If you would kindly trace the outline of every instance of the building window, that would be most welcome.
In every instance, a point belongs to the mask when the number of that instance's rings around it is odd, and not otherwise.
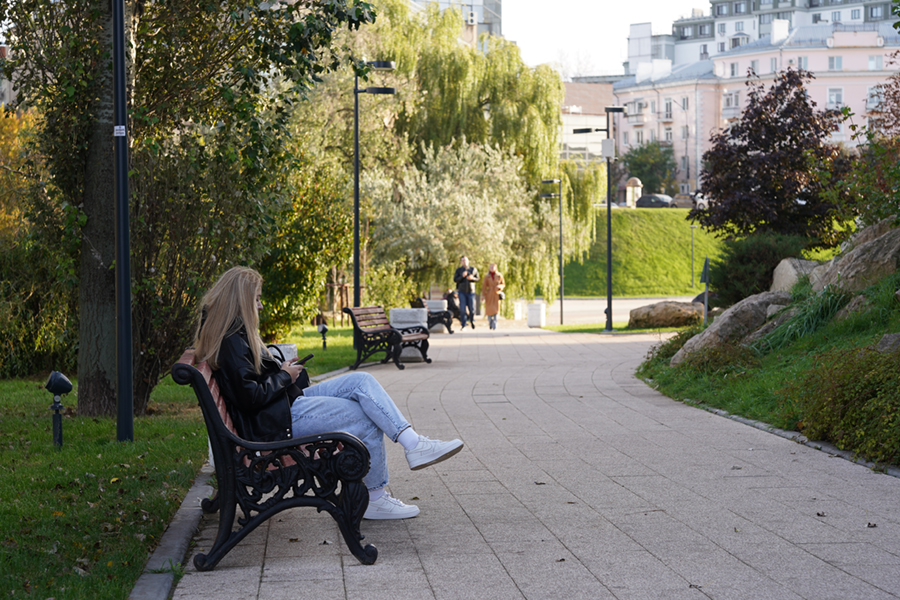
[[[681,107],[684,111],[688,110],[689,104],[689,98],[686,96],[681,99]]]
[[[622,137],[623,142],[623,146],[628,146],[629,144],[629,136],[628,132],[623,132]]]
[[[837,23],[841,22],[841,11],[835,11],[831,13],[831,18],[833,23]]]
[[[773,20],[773,15],[772,13],[768,13],[766,14],[761,14],[759,17],[759,23],[762,25],[771,23]]]
[[[698,25],[698,35],[701,37],[709,37],[712,33],[711,25],[709,24]]]
[[[725,35],[726,33],[726,24],[724,23],[719,23],[717,26],[717,30],[719,35]]]
[[[843,92],[842,88],[828,88],[827,103],[826,109],[830,109],[839,110],[843,106],[842,97]]]
[[[883,18],[884,14],[884,6],[869,6],[869,17],[874,20]]]
[[[728,16],[728,5],[724,3],[716,5],[715,12],[716,16]]]
[[[822,13],[816,13],[812,14],[812,20],[813,24],[820,23],[822,19],[821,14]]]
[[[743,21],[740,21],[735,23],[735,31],[743,31],[744,29],[744,25]]]
[[[657,114],[656,113],[656,101],[651,99],[650,104],[650,113],[653,115]]]
[[[668,144],[673,142],[673,131],[671,127],[667,127],[664,131],[665,140]]]
[[[881,85],[868,88],[867,94],[866,107],[867,110],[876,110],[880,109],[883,98],[883,89]]]
[[[736,37],[731,39],[731,43],[730,45],[731,49],[737,48],[743,45],[747,42],[747,38],[743,36],[739,36],[741,37]]]
[[[780,12],[776,14],[776,19],[781,20],[788,20],[790,24],[792,20],[792,13],[790,12]]]
[[[708,45],[703,43],[700,47],[700,60],[704,60],[708,59],[709,55],[708,54]]]
[[[693,37],[693,27],[691,26],[686,26],[682,27],[682,39],[688,39],[692,37]]]
[[[883,70],[883,55],[878,55],[876,56],[868,56],[868,66],[869,70]]]
[[[684,125],[686,126],[682,126],[681,131],[681,139],[685,140],[689,138],[689,126]]]
[[[732,92],[730,93],[725,93],[723,96],[723,108],[727,109],[731,109],[738,108],[739,104],[739,92]]]
[[[774,57],[770,59],[770,72],[773,73],[777,72],[777,66],[778,60]]]
[[[800,56],[797,60],[798,67],[799,69],[808,70],[808,57],[804,56]]]
[[[732,62],[734,63],[730,63],[730,77],[734,77],[738,76],[738,63],[736,62]]]
[[[742,1],[740,2],[735,2],[734,5],[734,14],[745,14],[746,12],[746,3]]]
[[[636,131],[635,134],[635,142],[638,146],[643,144],[643,131]]]
[[[655,130],[651,129],[649,133],[649,140],[651,143],[656,141],[656,134]]]
[[[759,61],[757,60],[752,60],[750,64],[750,67],[754,74],[758,74],[759,72]]]
[[[773,2],[772,0],[760,0],[760,6],[770,6],[774,3]]]
[[[680,160],[681,164],[681,168],[683,171],[687,171],[688,167],[688,157],[686,156],[682,156]]]
[[[830,56],[828,59],[828,71],[838,71],[842,70],[842,56]]]
[[[720,53],[725,51],[725,43],[723,42],[719,42],[717,46],[718,50]]]
[[[664,118],[671,119],[673,115],[673,104],[671,98],[664,98]]]
[[[861,10],[859,9],[854,9],[852,10],[851,11],[851,20],[857,20],[861,19]]]

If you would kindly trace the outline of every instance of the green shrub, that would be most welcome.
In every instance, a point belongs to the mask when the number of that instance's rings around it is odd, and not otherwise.
[[[853,351],[837,348],[816,356],[814,367],[780,390],[778,394],[783,411],[794,415],[799,429],[810,439],[830,441],[839,448],[852,451],[869,460],[897,464],[900,460],[900,368],[900,352],[880,353],[870,348]]]
[[[702,331],[701,325],[694,325],[680,331],[670,338],[652,347],[636,373],[640,376],[648,376],[652,366],[663,364],[667,365],[671,359],[685,344],[690,339]]]
[[[773,280],[773,272],[781,260],[792,257],[799,257],[809,242],[805,237],[766,233],[735,240],[728,240],[724,243],[722,255],[710,267],[710,287],[716,293],[716,297],[711,296],[711,305],[729,307],[747,297],[769,290]]]
[[[741,373],[759,366],[759,359],[757,353],[751,349],[738,343],[727,343],[722,345],[703,348],[687,355],[685,359],[680,366],[697,372],[704,375],[718,375],[722,376],[737,373]]]

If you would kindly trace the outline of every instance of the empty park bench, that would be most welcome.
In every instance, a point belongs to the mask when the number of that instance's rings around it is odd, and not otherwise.
[[[371,545],[361,546],[360,524],[368,504],[368,492],[362,481],[370,466],[369,452],[358,438],[346,432],[330,432],[275,442],[252,442],[239,436],[207,362],[195,366],[194,349],[188,349],[171,369],[173,380],[182,385],[190,385],[196,394],[206,425],[215,468],[218,490],[213,498],[203,500],[201,506],[205,513],[220,512],[216,538],[208,552],[195,554],[194,563],[199,571],[211,571],[230,550],[266,520],[286,509],[304,506],[328,512],[336,521],[350,552],[363,564],[373,564],[377,558],[377,549]],[[241,511],[235,528],[235,517],[239,506]]]
[[[426,363],[433,362],[427,355],[429,333],[427,327],[419,326],[399,329],[392,327],[382,306],[371,307],[345,307],[342,311],[350,315],[354,328],[357,351],[357,360],[350,368],[355,369],[368,357],[379,352],[386,352],[382,364],[392,360],[401,371],[405,366],[399,361],[403,347],[413,347],[417,349]]]
[[[427,317],[427,326],[429,330],[433,327],[438,324],[444,325],[449,333],[453,335],[452,324],[453,315],[450,310],[429,310],[426,301],[422,298],[418,298],[410,302],[411,308],[424,308],[428,310]]]

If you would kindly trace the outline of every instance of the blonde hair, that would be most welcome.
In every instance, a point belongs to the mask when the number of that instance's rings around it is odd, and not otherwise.
[[[219,368],[217,360],[221,345],[225,338],[239,331],[241,327],[245,328],[249,343],[255,370],[259,374],[261,366],[261,355],[267,351],[259,333],[259,319],[256,296],[261,289],[263,278],[257,271],[246,267],[233,267],[224,273],[201,300],[197,331],[195,337],[195,354],[197,364],[206,360],[213,370]]]

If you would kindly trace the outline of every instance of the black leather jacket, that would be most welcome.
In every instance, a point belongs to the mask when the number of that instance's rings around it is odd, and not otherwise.
[[[457,285],[458,292],[467,293],[475,293],[476,289],[475,282],[479,280],[479,276],[476,268],[472,266],[464,267],[461,266],[456,269],[454,276],[454,280]],[[467,275],[472,274],[474,278],[473,280],[468,280]]]
[[[263,354],[261,362],[261,373],[255,373],[246,330],[242,328],[237,332],[226,337],[221,344],[218,357],[219,369],[213,372],[223,398],[228,406],[237,431],[240,436],[248,440],[264,442],[285,440],[292,438],[292,420],[287,389],[291,384],[290,375],[281,369],[278,363],[270,356]]]

